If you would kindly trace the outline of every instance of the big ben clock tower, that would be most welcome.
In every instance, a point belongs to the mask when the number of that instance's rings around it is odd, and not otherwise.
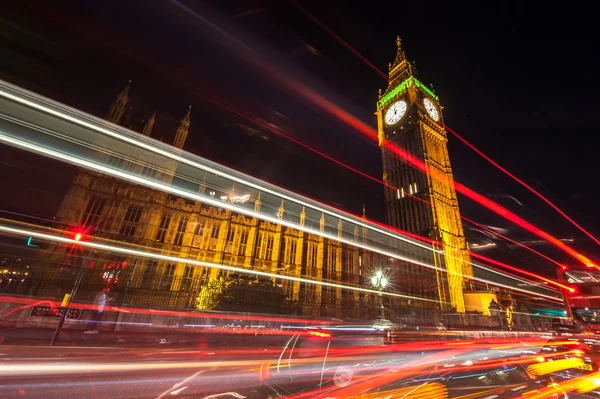
[[[389,68],[389,80],[387,89],[379,97],[377,108],[378,137],[382,153],[384,182],[388,184],[385,188],[385,198],[388,223],[392,226],[423,236],[429,237],[440,243],[444,256],[438,258],[433,251],[429,262],[447,272],[437,276],[438,294],[441,302],[448,303],[459,312],[465,312],[464,290],[473,271],[463,230],[447,146],[447,134],[445,130],[439,99],[431,90],[418,80],[416,68],[407,60],[398,37],[396,58]],[[389,146],[398,146],[425,163],[427,173],[414,169],[389,151]]]

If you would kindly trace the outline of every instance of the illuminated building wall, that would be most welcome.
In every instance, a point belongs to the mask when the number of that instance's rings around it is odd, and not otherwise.
[[[465,312],[464,290],[473,274],[468,249],[463,230],[447,146],[447,138],[438,97],[428,88],[418,80],[416,68],[407,60],[398,37],[398,48],[395,60],[389,67],[389,82],[386,91],[380,94],[377,106],[378,135],[382,154],[384,182],[399,189],[385,187],[385,198],[388,223],[403,230],[429,237],[441,243],[445,256],[427,260],[447,270],[447,275],[431,275],[438,287],[437,297],[442,301],[449,302],[459,312]],[[422,160],[428,169],[427,175],[403,162],[386,148],[386,144],[396,145]],[[407,266],[409,275],[415,273],[413,266]]]
[[[92,234],[138,245],[156,248],[172,255],[220,264],[232,265],[279,274],[359,285],[360,263],[369,258],[362,250],[322,237],[186,199],[82,169],[72,183],[57,214],[57,219],[74,226],[94,228]],[[158,302],[135,288],[149,288],[154,291],[175,292],[185,289],[199,292],[201,287],[189,287],[190,282],[201,285],[226,273],[218,270],[144,259],[127,259],[127,265],[136,264],[136,273],[140,278],[132,280],[132,290],[128,295],[128,303],[177,307],[189,307],[189,303],[178,300],[176,295],[171,303]],[[301,303],[303,315],[321,316],[356,317],[362,296],[355,292],[285,280],[275,282],[283,287],[288,299]],[[122,159],[108,155],[110,162],[159,178],[162,173],[164,181],[171,182],[177,164],[158,165],[147,159],[139,159],[132,155],[133,162],[123,163]],[[253,198],[231,187],[230,192],[215,192],[215,196],[229,202],[253,202],[256,212],[262,206],[260,196]],[[128,86],[111,106],[107,119],[114,123],[121,123],[128,103]],[[177,129],[173,145],[183,149],[191,121],[191,107]],[[142,134],[151,137],[155,119],[154,114],[142,129]],[[197,189],[203,193],[214,190],[201,183]],[[286,211],[283,202],[278,211],[280,220]],[[324,216],[320,223],[323,232],[325,220]],[[301,215],[303,225],[306,216]],[[358,242],[358,230],[354,238]]]

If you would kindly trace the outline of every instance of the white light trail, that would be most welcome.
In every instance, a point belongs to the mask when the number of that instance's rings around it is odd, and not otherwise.
[[[269,188],[210,167],[181,156],[170,151],[144,142],[132,137],[130,132],[125,129],[90,116],[79,111],[26,91],[10,84],[0,81],[0,85],[17,92],[20,96],[12,94],[0,88],[0,95],[18,103],[57,117],[117,139],[134,145],[171,159],[240,183],[285,199],[385,235],[445,256],[444,252],[390,231],[380,229],[356,219],[348,217],[283,193]],[[0,139],[11,144],[49,156],[124,179],[179,195],[261,219],[342,242],[424,267],[445,272],[445,270],[432,265],[379,249],[360,244],[349,240],[311,229],[270,216],[240,208],[172,187],[85,160],[81,159],[20,140],[16,140],[8,136],[4,136]],[[473,280],[549,298],[559,301],[557,298],[474,277]],[[505,277],[531,284],[525,280],[505,274],[472,262],[472,265]],[[19,121],[28,127],[41,131],[48,130],[35,127],[30,123]],[[540,288],[555,292],[552,288],[545,286]],[[110,129],[98,125],[110,126]]]
[[[72,239],[39,232],[12,227],[0,224],[0,230],[11,234],[15,234],[26,237],[33,237],[45,240],[92,248],[104,250],[118,253],[143,257],[193,265],[259,276],[305,283],[354,291],[367,293],[415,300],[427,302],[444,303],[435,299],[424,298],[377,290],[344,285],[325,281],[318,281],[300,277],[289,276],[259,271],[195,260],[121,247],[87,241],[79,241]],[[488,283],[506,288],[512,290],[519,291],[557,301],[561,301],[553,297],[538,293],[497,283],[489,282]]]
[[[336,212],[320,207],[295,197],[290,196],[283,193],[284,189],[272,190],[266,187],[210,167],[203,164],[148,144],[134,138],[117,133],[116,130],[129,134],[126,129],[110,124],[112,130],[85,121],[71,116],[65,113],[12,94],[0,88],[0,95],[27,106],[79,125],[96,131],[155,153],[202,170],[209,173],[226,178],[287,200],[349,222],[390,237],[433,251],[435,250],[419,242],[397,234],[374,227],[357,219],[348,217]],[[0,86],[6,86],[22,95],[26,94],[40,102],[45,102],[59,109],[67,110],[81,118],[85,118],[101,125],[110,125],[105,121],[92,117],[74,109],[26,91],[0,80]],[[443,254],[443,251],[437,252]]]
[[[110,175],[177,195],[222,208],[288,227],[364,249],[389,257],[441,272],[446,273],[446,270],[424,262],[359,243],[300,225],[261,213],[238,207],[232,204],[211,198],[209,198],[142,177],[111,168],[51,149],[8,136],[4,131],[0,131],[0,140],[12,145],[47,156]],[[512,276],[476,263],[470,262],[474,266],[506,278],[516,280],[529,285],[534,284],[518,277]],[[532,292],[473,276],[469,279],[501,287],[526,292],[532,295]],[[542,294],[536,293],[533,294],[560,301],[560,299]],[[558,292],[547,286],[540,286],[540,288],[553,292]],[[46,131],[27,123],[27,127],[37,130]],[[425,246],[429,250],[445,255],[443,251],[437,251]]]

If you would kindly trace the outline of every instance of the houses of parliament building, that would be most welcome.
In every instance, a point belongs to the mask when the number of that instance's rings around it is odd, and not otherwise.
[[[430,320],[441,310],[440,302],[451,302],[456,310],[464,312],[464,282],[471,272],[455,193],[446,186],[410,170],[382,147],[385,181],[399,188],[397,192],[386,188],[385,198],[390,225],[418,234],[436,238],[460,259],[448,265],[429,259],[424,260],[448,269],[448,277],[441,278],[434,271],[399,261],[392,264],[390,259],[338,241],[198,202],[87,170],[78,171],[57,213],[57,219],[72,226],[93,229],[95,236],[116,239],[182,258],[263,271],[276,274],[371,288],[370,279],[374,270],[388,270],[396,293],[428,299],[423,301],[401,298],[387,299],[386,309],[392,309],[396,315],[410,315]],[[415,77],[416,71],[406,60],[398,40],[398,53],[394,65],[390,65],[390,86],[379,99],[377,112],[381,146],[386,139],[400,143],[451,178],[451,174],[438,102]],[[91,286],[111,283],[119,291],[127,284],[127,303],[132,305],[208,309],[202,302],[202,293],[211,281],[227,276],[223,270],[149,258],[125,259],[106,255],[94,262],[93,271],[85,277]],[[281,287],[287,300],[296,304],[293,313],[303,315],[357,318],[377,316],[379,308],[377,295],[284,279],[275,279],[271,282]],[[115,99],[105,119],[111,122],[130,128],[129,84]],[[191,106],[176,128],[172,146],[184,149],[192,119]],[[155,113],[145,123],[139,135],[154,136]],[[405,190],[412,195],[421,194],[432,202],[428,207],[404,197]],[[167,181],[169,172],[142,166],[141,174],[164,173]],[[246,199],[254,202],[255,211],[261,210],[260,196]],[[240,195],[232,185],[229,196]],[[283,201],[278,213],[286,212]],[[306,219],[300,214],[300,224]],[[207,189],[200,184],[198,190]]]

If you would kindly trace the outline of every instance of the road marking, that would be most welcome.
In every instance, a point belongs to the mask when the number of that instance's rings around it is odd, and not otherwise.
[[[180,388],[179,387],[186,382],[202,373],[203,373],[207,370],[202,370],[195,373],[191,376],[178,383],[177,383],[171,388],[170,388],[159,395],[156,399],[160,399],[167,395],[167,394],[176,395],[180,392],[187,388],[187,386]]]

